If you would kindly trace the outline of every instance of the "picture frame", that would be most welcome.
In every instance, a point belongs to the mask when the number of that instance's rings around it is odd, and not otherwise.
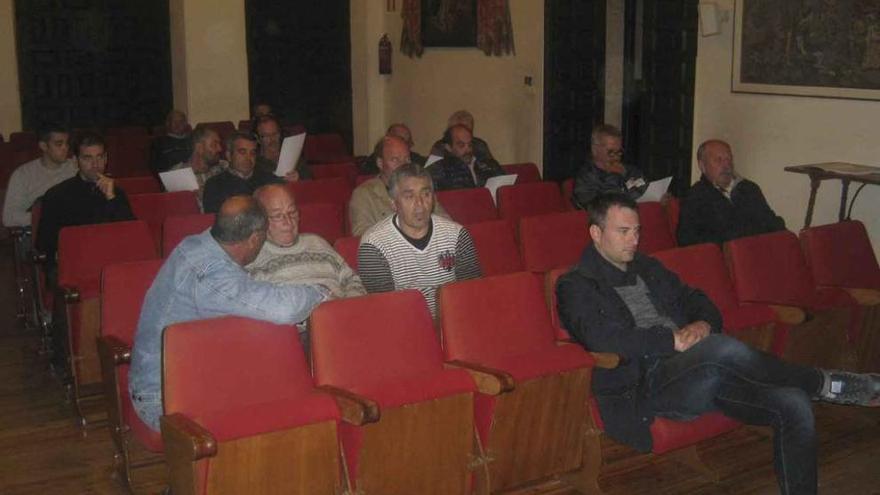
[[[874,0],[854,0],[822,2],[795,0],[735,0],[732,75],[732,92],[854,99],[880,100],[880,4]]]
[[[421,0],[421,39],[423,47],[477,47],[477,0]]]

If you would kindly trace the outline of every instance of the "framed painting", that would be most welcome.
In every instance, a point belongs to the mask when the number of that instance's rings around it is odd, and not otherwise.
[[[422,46],[427,47],[476,47],[477,37],[477,19],[476,0],[421,0],[421,28]]]
[[[880,3],[876,0],[736,0],[735,9],[732,91],[741,92],[858,99],[880,99]]]

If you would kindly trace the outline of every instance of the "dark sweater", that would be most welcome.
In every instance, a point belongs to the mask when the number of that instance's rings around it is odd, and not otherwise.
[[[209,179],[205,184],[203,202],[205,213],[214,213],[218,212],[223,202],[228,198],[235,195],[251,195],[259,187],[274,183],[284,183],[283,179],[256,167],[249,179],[244,179],[227,170]]]
[[[114,198],[108,201],[95,183],[85,181],[78,174],[50,188],[43,197],[41,213],[36,242],[36,246],[41,253],[45,253],[50,263],[54,263],[59,233],[63,227],[121,221],[134,219],[127,197],[119,187],[114,188]]]
[[[729,200],[703,175],[700,180],[693,185],[682,201],[677,234],[679,245],[684,246],[694,244],[711,242],[720,244],[730,240],[742,237],[777,231],[785,229],[785,222],[769,206],[759,186],[753,182],[743,178],[733,189]]]
[[[659,361],[674,354],[673,329],[658,325],[648,328],[638,328],[628,307],[614,288],[635,284],[637,275],[646,283],[651,302],[659,314],[667,316],[680,328],[692,322],[703,320],[709,323],[714,334],[722,330],[722,319],[718,310],[705,294],[698,290],[687,286],[655,259],[637,253],[625,272],[608,263],[592,244],[584,252],[578,265],[561,277],[557,285],[558,307],[561,322],[575,340],[591,351],[617,353],[621,358],[621,364],[613,369],[594,368],[592,386],[608,434],[620,441],[643,451],[649,451],[653,445],[649,429],[655,415],[650,409],[644,377],[646,372]]]
[[[150,168],[154,175],[158,177],[158,173],[170,170],[175,165],[179,163],[188,161],[192,152],[191,136],[177,137],[168,135],[164,135],[154,139],[151,145],[150,154]]]
[[[637,199],[642,196],[647,189],[648,185],[641,170],[629,165],[624,165],[625,174],[621,175],[609,172],[599,168],[590,159],[579,170],[576,177],[573,191],[572,202],[576,208],[584,209],[599,194],[611,192],[623,192],[633,199]],[[641,178],[641,183],[631,188],[627,188],[627,182],[631,180],[637,181]]]
[[[466,188],[483,187],[487,179],[495,176],[504,175],[504,171],[495,160],[482,161],[478,159],[474,164],[474,169],[477,181],[475,182],[468,166],[460,159],[452,155],[446,157],[426,167],[433,179],[435,191]]]

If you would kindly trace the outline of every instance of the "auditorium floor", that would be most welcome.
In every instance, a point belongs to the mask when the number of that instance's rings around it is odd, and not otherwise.
[[[10,245],[0,240],[0,321],[7,323],[0,328],[0,494],[121,494],[126,492],[112,474],[112,444],[105,426],[81,431],[75,423],[71,406],[65,402],[63,390],[47,372],[44,361],[35,353],[39,339],[16,322]],[[708,466],[720,479],[715,483],[669,457],[642,456],[608,441],[603,446],[603,457],[610,462],[602,479],[602,487],[609,494],[722,494],[777,493],[772,467],[772,445],[768,429],[742,428],[701,446],[700,451]],[[817,404],[816,411],[820,444],[820,494],[880,494],[880,409],[850,408]],[[164,485],[164,469],[159,465],[134,472],[135,492],[139,494],[158,493]],[[559,495],[576,493],[558,486],[545,486],[540,489],[522,490],[517,495]]]

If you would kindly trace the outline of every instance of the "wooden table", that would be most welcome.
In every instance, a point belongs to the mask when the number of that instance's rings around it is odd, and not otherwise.
[[[838,162],[834,163],[826,163],[799,165],[784,167],[785,171],[796,173],[807,174],[810,179],[810,195],[805,220],[804,228],[810,227],[811,223],[817,191],[822,181],[832,179],[839,179],[842,184],[841,197],[839,209],[839,221],[843,221],[848,217],[847,206],[849,186],[852,181],[863,184],[856,193],[850,205],[850,211],[859,191],[867,184],[880,185],[880,167],[876,167]]]

